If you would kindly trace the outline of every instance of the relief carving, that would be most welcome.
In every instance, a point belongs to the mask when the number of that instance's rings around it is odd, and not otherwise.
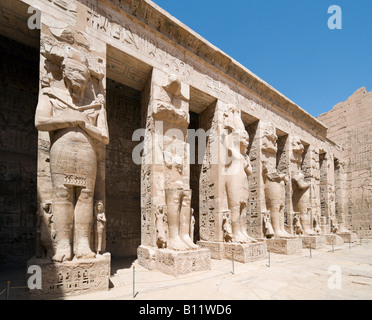
[[[95,241],[95,253],[100,254],[106,250],[106,221],[107,223],[106,216],[104,210],[104,206],[103,201],[97,201],[95,207],[94,237]]]
[[[53,205],[52,201],[48,201],[44,203],[41,203],[38,211],[37,222],[37,226],[36,249],[36,256],[39,258],[49,258],[53,256],[54,249],[53,244],[53,238],[54,234],[52,225],[53,223]]]

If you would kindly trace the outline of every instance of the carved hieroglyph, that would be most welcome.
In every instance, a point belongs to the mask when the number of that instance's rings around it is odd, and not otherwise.
[[[276,130],[272,123],[263,123],[262,144],[262,154],[264,189],[266,206],[271,216],[271,221],[275,236],[278,238],[289,238],[294,237],[285,230],[285,224],[284,215],[286,196],[286,190],[285,186],[288,181],[288,177],[284,174],[277,171],[277,143],[278,137],[276,133]]]
[[[74,257],[80,259],[90,259],[95,257],[92,235],[94,216],[93,212],[97,174],[102,146],[107,145],[109,141],[105,105],[104,91],[102,83],[104,72],[99,65],[100,58],[95,57],[90,51],[87,43],[83,41],[82,33],[75,33],[69,29],[59,30],[49,29],[43,25],[42,51],[43,57],[42,61],[43,73],[39,98],[35,119],[36,128],[41,132],[48,132],[50,141],[49,160],[49,167],[51,186],[48,190],[45,176],[39,179],[39,191],[49,192],[53,198],[51,202],[53,217],[51,227],[53,235],[53,253],[52,260],[58,262],[69,261]],[[103,213],[103,202],[98,207],[97,226],[97,246],[96,250],[99,254],[104,249],[102,224],[104,220]]]

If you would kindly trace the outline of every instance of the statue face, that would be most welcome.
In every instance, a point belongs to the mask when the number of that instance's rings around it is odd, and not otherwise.
[[[293,152],[300,153],[302,153],[304,151],[304,147],[301,141],[298,137],[295,137],[293,141],[292,142],[292,148]]]
[[[89,78],[89,71],[87,67],[83,64],[73,60],[69,59],[68,58],[65,62],[64,66],[64,70],[63,74],[68,86],[70,87],[75,94],[80,94],[85,91]]]
[[[245,149],[247,149],[249,145],[249,137],[247,132],[245,131],[241,131],[240,134],[240,140],[241,146]]]
[[[97,208],[98,212],[103,212],[103,203],[99,202],[97,205]]]

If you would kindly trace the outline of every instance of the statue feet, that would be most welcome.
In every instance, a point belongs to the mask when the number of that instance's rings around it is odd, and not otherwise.
[[[288,233],[281,230],[279,230],[275,232],[275,237],[278,238],[285,239],[290,238],[294,238],[294,236],[293,236]]]
[[[284,230],[282,230],[282,231],[286,238],[289,238],[292,239],[297,237],[293,235]]]
[[[239,232],[234,235],[233,235],[232,239],[232,243],[238,243],[242,244],[247,243],[247,240],[241,232]]]
[[[56,262],[60,262],[68,261],[72,260],[72,254],[71,249],[63,248],[65,249],[58,249],[57,247],[56,252],[56,254],[52,257],[52,261]]]
[[[245,239],[245,243],[257,243],[258,241],[251,237],[245,232],[243,230],[242,234]]]
[[[89,247],[85,246],[77,246],[77,248],[75,254],[76,258],[79,259],[92,259],[96,257],[96,255]]]
[[[304,232],[304,234],[302,235],[307,236],[314,236],[318,235],[315,231],[311,229],[306,229],[305,227]]]
[[[181,239],[178,235],[177,237],[169,238],[168,243],[168,249],[177,251],[181,251],[188,250],[189,248],[189,246],[183,241]]]
[[[181,238],[184,243],[191,249],[198,249],[199,247],[198,245],[194,244],[190,237],[188,236],[182,236],[181,234]]]

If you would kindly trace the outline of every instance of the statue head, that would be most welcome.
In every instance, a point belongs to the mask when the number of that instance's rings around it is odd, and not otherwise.
[[[63,75],[66,85],[71,92],[73,98],[80,99],[83,97],[86,88],[90,77],[90,72],[88,66],[88,61],[83,53],[70,47],[66,47],[64,57],[62,64]]]
[[[302,154],[304,150],[304,147],[299,137],[298,136],[294,136],[296,137],[293,137],[292,142],[292,151],[295,153],[300,153]]]
[[[102,200],[100,200],[96,202],[96,206],[97,214],[103,213],[104,209],[104,205]]]
[[[245,149],[247,149],[249,144],[249,136],[246,130],[241,130],[240,133],[240,141],[241,145],[245,147]]]
[[[277,151],[277,143],[278,137],[276,133],[276,129],[274,125],[272,123],[268,122],[269,123],[264,123],[263,128],[263,136],[262,150],[266,151],[270,153],[276,153]]]

